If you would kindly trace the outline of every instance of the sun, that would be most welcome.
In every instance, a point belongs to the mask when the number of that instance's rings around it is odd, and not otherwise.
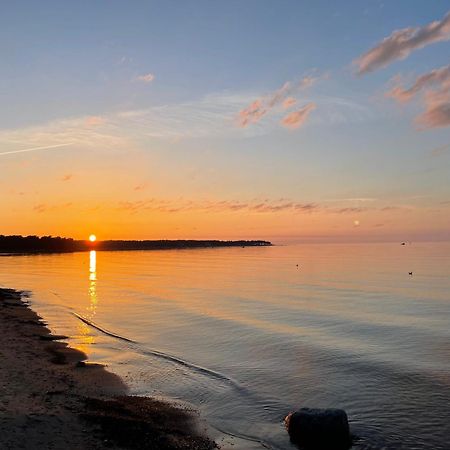
[[[89,241],[91,242],[95,242],[97,238],[96,239],[96,235],[92,234],[89,236]]]

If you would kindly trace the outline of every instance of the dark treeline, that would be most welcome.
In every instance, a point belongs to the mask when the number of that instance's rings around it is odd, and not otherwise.
[[[267,246],[272,245],[269,241],[255,240],[224,241],[216,240],[113,240],[99,241],[92,243],[88,241],[57,237],[47,236],[40,237],[36,236],[21,236],[17,235],[9,236],[0,235],[0,253],[35,253],[72,252],[92,250],[150,250],[173,249],[209,248],[218,247],[228,247]]]
[[[5,253],[17,253],[40,252],[70,252],[87,250],[88,246],[86,242],[82,241],[77,241],[70,238],[66,238],[46,236],[39,237],[37,236],[26,236],[14,235],[8,236],[0,235],[0,252]]]
[[[184,249],[197,248],[220,247],[253,246],[267,246],[272,244],[268,241],[254,240],[248,241],[244,240],[234,241],[206,240],[145,240],[141,241],[131,240],[109,240],[107,241],[99,241],[96,246],[98,249],[107,250],[141,250],[164,249]]]

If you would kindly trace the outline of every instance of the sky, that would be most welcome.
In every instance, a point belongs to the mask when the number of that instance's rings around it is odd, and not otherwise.
[[[0,234],[55,235],[85,239],[93,232],[100,239],[172,239],[197,238],[318,241],[450,240],[450,5],[443,1],[302,1],[298,0],[192,1],[16,1],[3,3],[0,18],[0,50],[3,68],[0,72]]]

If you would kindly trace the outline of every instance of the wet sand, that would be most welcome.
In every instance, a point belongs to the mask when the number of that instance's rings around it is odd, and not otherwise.
[[[216,444],[206,436],[193,411],[149,398],[128,396],[127,388],[120,378],[106,370],[104,366],[86,363],[86,355],[60,341],[65,336],[53,336],[38,315],[30,308],[25,294],[9,289],[0,289],[0,327],[1,331],[0,352],[0,449],[118,449],[122,448],[157,449],[216,449]]]

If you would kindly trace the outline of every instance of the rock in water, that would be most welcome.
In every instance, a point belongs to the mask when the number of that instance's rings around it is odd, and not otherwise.
[[[340,409],[322,409],[302,408],[297,411],[289,414],[285,419],[285,423],[292,442],[296,444],[301,448],[309,450],[348,450],[351,446],[351,439],[347,415],[345,411]]]

